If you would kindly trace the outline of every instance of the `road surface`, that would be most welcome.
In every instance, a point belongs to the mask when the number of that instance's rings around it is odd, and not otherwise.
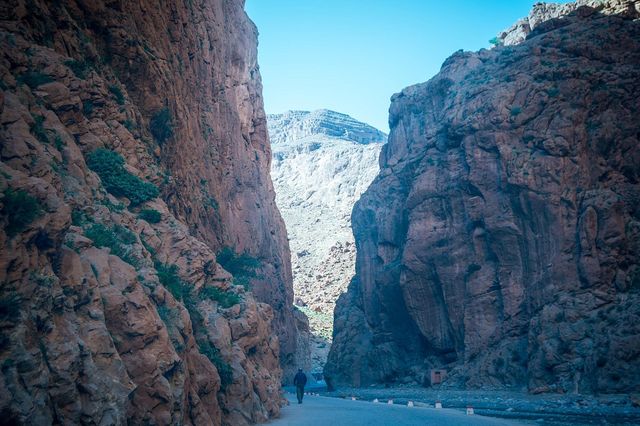
[[[294,395],[286,393],[290,405],[282,408],[281,417],[268,423],[268,425],[291,426],[420,426],[430,425],[455,426],[477,425],[496,426],[519,425],[524,424],[509,420],[496,419],[475,415],[469,416],[457,410],[449,409],[439,409],[419,407],[410,407],[399,405],[390,405],[385,402],[376,403],[318,396],[305,396],[303,404],[298,405]]]

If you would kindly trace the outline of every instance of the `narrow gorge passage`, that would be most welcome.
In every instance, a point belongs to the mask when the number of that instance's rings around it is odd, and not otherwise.
[[[271,173],[276,193],[276,202],[285,222],[291,251],[295,307],[308,316],[310,332],[310,358],[302,367],[320,380],[330,347],[333,329],[333,312],[337,298],[345,291],[355,272],[355,244],[351,227],[351,212],[354,204],[378,172],[378,157],[382,146],[386,141],[386,134],[347,115],[327,110],[293,111],[267,116],[272,153]]]

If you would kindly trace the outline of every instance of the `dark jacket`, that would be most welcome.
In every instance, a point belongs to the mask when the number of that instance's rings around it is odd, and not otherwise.
[[[294,385],[298,387],[303,387],[306,385],[307,381],[307,376],[302,372],[298,372],[294,378]]]

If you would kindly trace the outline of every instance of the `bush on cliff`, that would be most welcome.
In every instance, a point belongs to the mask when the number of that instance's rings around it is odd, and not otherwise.
[[[154,185],[141,179],[127,171],[124,167],[124,159],[116,152],[104,148],[100,148],[87,155],[87,163],[88,167],[99,175],[106,190],[115,196],[121,197],[126,197],[130,200],[132,205],[137,205],[157,197],[160,194],[158,188]]]
[[[208,358],[217,369],[221,379],[221,389],[224,390],[227,386],[233,382],[233,371],[231,367],[221,356],[219,351],[208,339],[204,330],[204,320],[197,308],[198,299],[193,298],[192,287],[181,279],[178,274],[179,269],[177,265],[171,264],[166,264],[156,261],[155,265],[160,283],[178,300],[182,302],[190,316],[199,351]],[[224,307],[229,307],[239,302],[239,296],[235,294],[211,287],[207,287],[202,289],[198,294],[199,300],[220,298],[220,304]]]
[[[39,201],[24,190],[14,190],[9,188],[4,191],[4,197],[2,200],[2,216],[6,217],[5,230],[6,234],[11,238],[24,230],[34,220],[42,214],[43,210]]]
[[[104,247],[109,248],[112,254],[117,256],[134,267],[138,265],[138,259],[133,255],[131,245],[137,241],[135,235],[125,227],[120,225],[116,225],[108,227],[101,223],[97,223],[88,228],[85,232],[86,237],[92,240],[97,247]]]
[[[201,299],[208,299],[217,301],[221,307],[226,309],[239,303],[241,299],[239,295],[230,291],[226,291],[216,287],[204,287],[200,290],[199,295]]]
[[[247,253],[237,254],[231,247],[224,247],[217,255],[216,260],[224,269],[233,275],[235,284],[248,288],[250,280],[253,278],[257,278],[256,270],[261,267],[260,261],[256,258],[251,256]]]
[[[155,224],[160,222],[162,217],[160,212],[154,209],[144,209],[139,213],[139,218],[151,223]]]
[[[163,109],[154,114],[150,121],[149,128],[151,133],[158,143],[162,145],[164,142],[173,136],[173,125],[171,116],[170,112],[168,108],[163,108]]]

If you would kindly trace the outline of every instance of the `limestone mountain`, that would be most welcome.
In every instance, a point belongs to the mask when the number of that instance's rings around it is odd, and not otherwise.
[[[639,392],[640,380],[640,135],[637,117],[640,111],[640,2],[613,0],[567,8],[567,15],[554,15],[530,28],[521,42],[478,52],[458,52],[445,61],[439,74],[427,82],[406,88],[391,99],[389,143],[381,150],[381,172],[356,204],[352,218],[357,250],[356,276],[336,306],[334,339],[325,372],[329,382],[362,385],[379,382],[415,382],[428,385],[430,368],[449,369],[447,384],[465,387],[516,386],[539,392]],[[549,5],[537,4],[538,10],[549,10]]]
[[[335,301],[346,288],[354,273],[355,249],[351,227],[351,212],[354,204],[378,172],[378,158],[381,147],[386,140],[386,134],[347,115],[327,110],[310,111],[292,111],[267,117],[273,156],[271,171],[276,193],[276,201],[286,223],[291,248],[295,299],[297,304],[309,317],[314,340],[312,345],[313,371],[321,371],[327,356],[332,330],[332,318]]]
[[[8,0],[0,4],[0,311],[2,380],[0,384],[0,410],[3,422],[14,424],[250,424],[279,414],[281,379],[304,357],[305,344],[296,330],[307,327],[305,316],[294,310],[289,248],[269,173],[271,157],[256,57],[257,31],[244,12],[244,0],[210,0],[195,2]]]

